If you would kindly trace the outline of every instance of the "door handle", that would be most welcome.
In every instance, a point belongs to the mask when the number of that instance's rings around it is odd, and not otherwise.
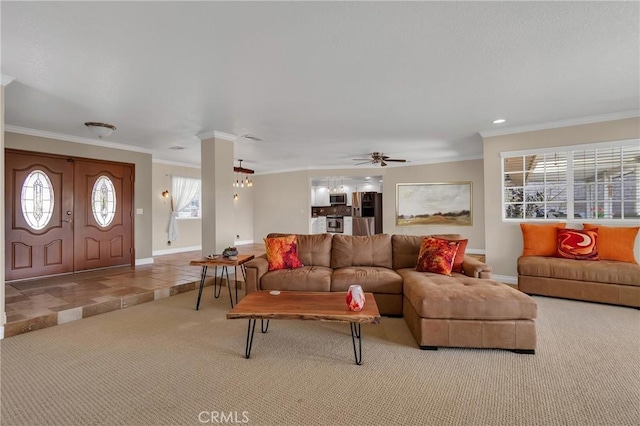
[[[64,222],[70,223],[71,221],[71,219],[62,219],[63,223]]]

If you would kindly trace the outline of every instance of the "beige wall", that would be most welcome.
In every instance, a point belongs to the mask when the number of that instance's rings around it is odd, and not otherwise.
[[[168,245],[168,226],[170,211],[170,201],[160,196],[164,190],[171,190],[171,176],[180,176],[196,178],[201,178],[201,169],[197,167],[189,167],[153,162],[153,182],[152,186],[153,202],[153,252],[159,254],[168,250],[178,251],[183,248],[201,247],[202,235],[201,229],[202,225],[202,219],[178,219],[179,236],[178,240]],[[232,227],[235,241],[246,242],[253,240],[253,211],[254,205],[253,200],[255,189],[246,187],[232,189],[240,197],[233,204],[234,211]]]
[[[640,118],[628,119],[589,124],[484,138],[484,180],[486,188],[485,195],[485,226],[487,262],[492,265],[494,274],[513,277],[517,277],[516,262],[518,257],[522,252],[522,238],[519,223],[503,222],[501,206],[501,163],[500,152],[573,145],[600,142],[633,139],[640,138]],[[636,258],[640,258],[640,252],[638,240],[636,240]],[[569,222],[570,227],[580,228],[580,222],[575,223]],[[618,226],[629,226],[628,222]]]
[[[309,233],[310,209],[310,180],[308,171],[293,172],[259,175],[254,176],[254,204],[253,239],[255,243],[261,243],[269,232],[297,233],[304,234]]]
[[[482,159],[456,162],[399,167],[314,170],[262,175],[255,176],[254,241],[258,244],[269,232],[309,233],[311,178],[327,176],[360,176],[383,175],[383,232],[421,235],[431,233],[459,233],[469,238],[469,249],[482,251],[485,247],[484,237],[483,174]],[[450,182],[453,181],[473,181],[473,227],[435,226],[395,227],[395,192],[397,183],[428,182]]]
[[[383,228],[385,233],[394,234],[401,234],[422,235],[438,233],[458,233],[469,239],[468,250],[482,252],[485,248],[484,209],[484,194],[483,159],[473,160],[391,168],[387,169],[383,182],[383,199],[384,203],[383,216]],[[420,226],[409,226],[397,227],[395,223],[396,205],[396,184],[401,183],[431,183],[454,182],[468,182],[472,182],[472,226],[448,226],[442,225]]]
[[[201,219],[179,219],[177,222],[179,235],[178,240],[168,244],[168,227],[171,210],[171,203],[170,198],[162,198],[162,192],[166,190],[171,191],[171,176],[179,176],[195,178],[200,178],[200,168],[171,165],[153,162],[152,167],[152,191],[153,252],[168,250],[177,250],[187,247],[201,247]]]
[[[143,214],[136,214],[134,223],[135,231],[135,241],[136,259],[152,258],[152,158],[150,154],[121,150],[59,140],[7,132],[4,134],[5,140],[5,147],[30,151],[97,159],[135,164],[135,170],[136,178],[134,192],[134,208],[143,210]]]
[[[5,211],[3,207],[0,211],[0,222],[2,225],[0,232],[0,253],[2,253],[0,264],[0,339],[4,338],[5,310],[5,227]],[[4,193],[5,184],[4,179],[5,174],[4,145],[5,133],[4,129],[5,125],[4,118],[4,85],[0,85],[0,187]]]

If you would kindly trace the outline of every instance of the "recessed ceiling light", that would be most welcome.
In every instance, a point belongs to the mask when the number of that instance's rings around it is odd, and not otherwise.
[[[497,119],[492,121],[493,124],[500,124],[506,122],[506,119]]]

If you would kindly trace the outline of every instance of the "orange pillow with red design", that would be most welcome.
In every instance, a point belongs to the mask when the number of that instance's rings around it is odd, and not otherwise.
[[[570,259],[581,260],[599,260],[597,247],[598,229],[595,228],[590,230],[564,229],[557,229],[557,256]]]
[[[451,273],[458,248],[460,243],[456,240],[447,240],[430,237],[424,237],[422,241],[416,267],[416,271],[423,272],[431,272],[446,275],[451,275]]]
[[[267,259],[269,266],[268,270],[270,271],[284,269],[294,269],[304,266],[297,255],[297,239],[296,235],[289,235],[289,236],[270,238],[264,238]]]

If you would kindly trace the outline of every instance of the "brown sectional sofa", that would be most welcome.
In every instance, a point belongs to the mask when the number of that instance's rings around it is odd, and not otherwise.
[[[450,276],[415,271],[422,236],[395,235],[380,234],[372,236],[359,236],[323,234],[309,235],[298,234],[298,255],[305,267],[288,270],[269,271],[265,254],[246,263],[247,292],[259,290],[322,291],[347,291],[349,285],[360,284],[364,291],[373,293],[381,314],[404,317],[421,349],[435,349],[439,346],[512,349],[519,352],[534,353],[536,345],[535,319],[537,306],[534,299],[504,284],[492,280],[489,266],[470,256],[465,256],[462,273],[454,273]],[[459,234],[439,235],[444,238],[460,239]],[[276,237],[288,234],[271,234],[267,237]]]
[[[521,256],[518,260],[517,266],[518,274],[518,288],[525,293],[596,302],[640,308],[640,264],[608,260],[592,261],[536,256]]]

